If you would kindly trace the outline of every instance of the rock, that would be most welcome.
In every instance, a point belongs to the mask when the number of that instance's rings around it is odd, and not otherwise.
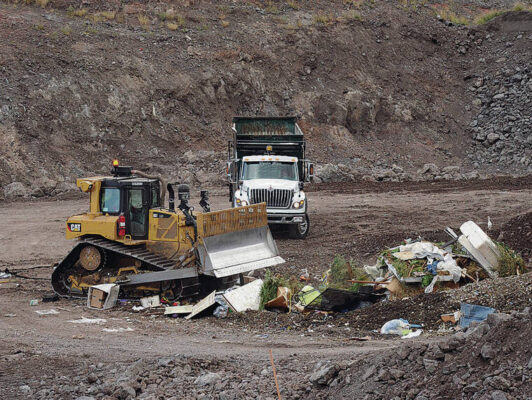
[[[442,173],[447,174],[453,175],[458,175],[460,171],[460,167],[451,165],[452,166],[447,166],[441,169]]]
[[[529,369],[532,369],[532,357],[531,357],[527,365],[528,370]]]
[[[371,377],[376,371],[376,367],[375,365],[371,365],[365,370],[361,377],[361,381],[365,381]]]
[[[74,400],[95,400],[95,398],[91,396],[81,396],[79,397],[78,397]]]
[[[7,199],[19,197],[27,197],[31,194],[31,190],[26,187],[23,183],[19,182],[12,182],[4,187],[4,197]]]
[[[507,397],[505,393],[499,390],[498,390],[491,392],[491,399],[494,400],[507,400]]]
[[[406,373],[402,370],[397,368],[390,368],[389,372],[392,377],[397,380],[402,378],[405,374]]]
[[[374,379],[377,381],[381,381],[386,382],[390,380],[391,380],[392,376],[388,370],[384,368],[381,368],[376,378]]]
[[[486,321],[489,326],[492,327],[496,326],[501,323],[512,319],[512,316],[508,314],[500,313],[491,313],[493,314],[489,314]]]
[[[212,385],[221,380],[221,375],[217,373],[209,372],[206,373],[200,376],[195,379],[194,384],[201,387],[203,386],[207,386]]]
[[[416,172],[420,175],[431,175],[435,176],[439,174],[440,170],[438,166],[432,163],[426,163],[428,164],[424,164],[422,168]]]
[[[505,390],[509,389],[511,385],[509,381],[505,378],[502,376],[498,375],[491,378],[488,384],[494,388],[500,390]]]
[[[31,387],[28,385],[21,385],[19,388],[20,391],[27,394],[31,393],[32,391]]]
[[[495,143],[500,139],[500,135],[497,134],[492,132],[488,134],[486,140],[487,138],[488,143],[491,145]]]
[[[463,392],[468,393],[475,393],[479,391],[480,389],[479,385],[480,386],[479,382],[473,382],[473,383],[468,385],[463,388]]]
[[[94,383],[98,381],[98,378],[95,373],[89,373],[87,377],[87,382],[90,384]]]
[[[445,356],[443,352],[437,344],[431,344],[427,350],[426,356],[430,357],[431,359],[438,360],[443,360]]]
[[[312,374],[309,379],[310,382],[315,385],[325,385],[334,378],[338,374],[339,370],[339,366],[335,364],[327,364],[320,367],[316,370]]]
[[[503,99],[505,98],[505,94],[501,93],[498,94],[494,96],[493,97],[494,100],[498,100]]]
[[[481,357],[485,360],[493,359],[496,356],[497,352],[490,344],[487,343],[483,345],[480,351],[480,353]]]
[[[115,390],[113,393],[114,397],[120,400],[125,400],[127,399],[136,397],[136,391],[129,385],[125,383],[121,383]]]
[[[423,360],[423,365],[424,365],[427,372],[431,373],[435,372],[438,366],[438,361],[425,358]]]

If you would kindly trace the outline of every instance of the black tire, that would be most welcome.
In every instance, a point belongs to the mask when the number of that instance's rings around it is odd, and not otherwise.
[[[291,238],[295,239],[299,239],[301,240],[306,238],[310,230],[310,220],[307,214],[304,215],[305,220],[304,222],[297,224],[291,225],[289,229],[289,233]]]

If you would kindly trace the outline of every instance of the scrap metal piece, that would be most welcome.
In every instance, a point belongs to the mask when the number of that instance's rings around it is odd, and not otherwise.
[[[257,279],[245,285],[233,290],[224,293],[223,297],[230,307],[236,312],[243,312],[249,310],[257,311],[259,309],[260,301],[260,293],[263,283],[262,279]]]
[[[215,297],[216,291],[214,291],[195,305],[193,307],[192,311],[189,315],[184,318],[186,319],[190,319],[196,316],[215,304]]]
[[[193,310],[194,305],[181,305],[179,306],[174,306],[166,307],[165,310],[164,315],[183,314],[190,314]]]

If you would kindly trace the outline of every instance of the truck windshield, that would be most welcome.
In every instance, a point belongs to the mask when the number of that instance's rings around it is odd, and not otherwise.
[[[265,161],[255,162],[245,162],[243,165],[242,180],[263,179],[281,179],[294,181],[298,180],[297,173],[297,164],[293,162]]]

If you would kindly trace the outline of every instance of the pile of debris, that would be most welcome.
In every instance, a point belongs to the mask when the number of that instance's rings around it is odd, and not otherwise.
[[[385,299],[403,298],[422,293],[433,296],[432,292],[457,288],[465,284],[499,276],[518,275],[526,272],[525,264],[517,254],[501,244],[495,243],[471,220],[460,226],[461,236],[456,235],[452,229],[445,228],[451,239],[448,243],[441,244],[420,240],[406,240],[405,244],[382,251],[375,266],[354,267],[341,256],[337,256],[316,287],[309,285],[310,279],[307,270],[302,270],[299,278],[286,279],[267,270],[263,279],[245,275],[241,286],[234,286],[222,291],[213,291],[197,302],[195,298],[172,301],[161,295],[157,295],[140,299],[141,305],[133,307],[133,311],[149,310],[150,314],[189,319],[210,315],[225,319],[230,313],[265,310],[277,312],[318,313],[326,315],[332,313],[343,313],[366,307]],[[108,309],[123,301],[118,299],[120,285],[114,284],[95,285],[89,290],[87,304],[90,309]],[[392,333],[419,335],[421,330],[411,330],[417,326],[403,319],[405,315],[392,316]],[[456,321],[460,318],[452,312],[448,319]],[[382,327],[383,333],[391,329]]]
[[[483,230],[471,221],[467,221],[460,228],[462,235],[458,236],[450,227],[445,230],[452,238],[449,242],[442,244],[433,243],[420,239],[414,240],[408,239],[405,244],[385,250],[379,256],[376,264],[372,266],[364,266],[365,271],[372,277],[377,288],[385,286],[391,297],[403,297],[420,292],[420,287],[426,293],[431,293],[437,289],[455,289],[464,284],[501,276],[518,275],[527,271],[522,258],[506,246],[493,242]]]

